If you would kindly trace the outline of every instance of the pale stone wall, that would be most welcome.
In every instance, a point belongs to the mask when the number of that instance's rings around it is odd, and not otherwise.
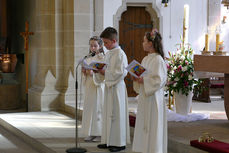
[[[103,0],[75,0],[74,7],[74,46],[75,58],[74,56],[75,62],[75,67],[76,67],[80,59],[82,58],[89,53],[89,38],[94,35],[95,35],[99,36],[104,27],[103,28],[104,21],[103,23],[103,18],[104,14],[103,9],[104,3],[103,5]],[[78,73],[78,77],[77,75],[78,81],[78,94],[77,96],[80,106],[82,106],[83,98],[83,91],[81,84],[81,73],[80,68],[79,66]]]
[[[208,15],[207,22],[208,20],[207,24],[208,28],[207,28],[206,32],[208,32],[209,36],[209,50],[211,51],[215,51],[216,49],[216,31],[220,30],[221,19],[220,15],[221,17],[221,0],[209,0],[208,5]]]
[[[221,6],[221,21],[222,23],[221,28],[221,41],[224,41],[224,45],[225,45],[224,51],[227,51],[229,54],[229,42],[228,44],[229,40],[229,9],[226,9],[228,8],[222,5]],[[223,16],[226,16],[226,23],[223,23],[222,20],[223,22]]]
[[[80,59],[81,59],[86,55],[89,53],[89,38],[91,37],[93,29],[93,22],[94,24],[93,17],[93,0],[75,0],[74,3],[74,54],[75,52],[74,59],[75,59],[74,62],[75,67],[76,67]],[[83,99],[83,92],[81,84],[81,71],[80,66],[77,70],[78,75],[77,76],[78,85],[77,96],[79,105],[81,106],[81,103]],[[75,70],[74,73],[76,73]]]
[[[29,89],[29,111],[37,111],[60,110],[64,110],[64,103],[68,100],[74,100],[74,81],[73,77],[69,77],[74,73],[74,40],[73,15],[74,17],[73,8],[74,0],[36,0],[36,7],[37,8],[36,15],[37,20],[36,29],[36,54],[36,70],[35,74],[34,81]]]
[[[56,63],[55,57],[56,59],[55,48],[56,45],[55,40],[55,0],[36,0],[36,15],[37,21],[35,34],[36,36],[36,44],[37,42],[36,49],[35,57],[37,62],[36,65],[36,70],[34,78],[34,81],[29,89],[28,100],[29,98],[29,111],[34,111],[49,110],[49,107],[44,108],[44,104],[49,105],[49,103],[56,103],[58,102],[53,102],[58,94],[58,91],[54,90],[56,80],[54,76],[56,73],[54,67]],[[50,70],[53,77],[50,76]]]
[[[36,46],[31,47],[34,51],[32,56],[29,57],[35,61],[31,63],[36,70],[31,75],[33,80],[29,90],[29,111],[36,111],[59,110],[68,111],[66,104],[70,103],[70,105],[75,102],[75,75],[76,71],[75,69],[80,59],[89,53],[89,43],[88,45],[89,38],[93,35],[99,35],[103,29],[103,0],[96,0],[94,3],[93,0],[36,0],[36,22],[37,24],[35,34],[36,32]],[[81,79],[80,69],[78,69],[78,87],[81,87],[80,81]],[[78,99],[80,96],[82,100],[83,90],[78,90]]]

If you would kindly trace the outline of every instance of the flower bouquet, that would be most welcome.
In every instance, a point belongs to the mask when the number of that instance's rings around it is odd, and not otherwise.
[[[172,96],[171,90],[172,91],[188,96],[189,92],[193,90],[195,84],[196,85],[200,85],[201,81],[193,77],[194,73],[193,53],[193,49],[191,48],[190,44],[185,45],[185,47],[182,43],[176,45],[177,47],[177,51],[174,53],[169,52],[169,58],[167,58],[167,74],[168,76],[167,89]]]

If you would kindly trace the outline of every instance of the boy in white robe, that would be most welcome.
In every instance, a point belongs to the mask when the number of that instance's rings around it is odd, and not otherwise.
[[[133,146],[133,151],[145,153],[167,153],[167,128],[166,109],[166,105],[164,99],[164,87],[166,83],[167,77],[167,72],[166,65],[164,59],[164,55],[162,46],[161,41],[162,39],[159,33],[155,29],[150,33],[145,33],[143,45],[144,51],[148,51],[148,55],[143,59],[141,64],[146,68],[147,72],[143,77],[137,78],[133,77],[134,83],[134,87],[135,91],[139,93],[137,115],[134,135]]]
[[[127,74],[126,67],[128,65],[127,58],[125,53],[119,46],[117,42],[117,30],[111,27],[108,27],[102,32],[100,36],[104,42],[104,46],[109,50],[105,56],[105,62],[108,63],[106,70],[100,70],[96,75],[96,80],[99,82],[105,80],[105,91],[103,115],[102,140],[102,144],[98,144],[98,148],[103,149],[109,149],[110,152],[117,152],[125,149],[126,143],[130,143],[129,126],[128,100],[127,94],[126,87],[124,79]]]

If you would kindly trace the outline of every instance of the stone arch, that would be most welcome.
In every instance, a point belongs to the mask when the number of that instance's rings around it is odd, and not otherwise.
[[[116,13],[113,17],[113,22],[114,28],[116,28],[118,32],[119,30],[119,22],[121,19],[122,14],[126,11],[128,6],[142,6],[146,7],[146,10],[150,15],[153,22],[156,23],[156,28],[159,29],[160,32],[162,32],[162,23],[163,19],[162,21],[162,16],[159,8],[157,7],[156,2],[148,3],[135,3],[127,2],[127,0],[123,0],[122,3],[122,4],[118,9]],[[156,18],[156,22],[155,20]]]
[[[160,22],[159,24],[160,21],[156,11],[150,6],[152,5],[146,5],[146,6],[145,10],[150,14],[151,18],[151,19],[153,22],[154,25],[155,23],[154,28],[158,28],[156,29],[160,30]]]

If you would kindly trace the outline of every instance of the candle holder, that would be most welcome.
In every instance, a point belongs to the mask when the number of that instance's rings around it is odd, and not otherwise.
[[[211,51],[207,51],[203,50],[205,51],[201,51],[201,54],[204,55],[212,55],[212,52]]]
[[[203,55],[211,55],[211,52],[209,50],[209,38],[208,29],[207,32],[205,35],[205,45],[204,50],[200,53]]]
[[[217,51],[212,53],[214,54],[212,55],[218,55],[223,56],[221,55],[226,56],[227,52],[223,51]]]
[[[218,32],[216,35],[216,52],[220,51],[219,50],[219,47],[220,35]]]
[[[17,63],[17,59],[16,54],[2,54],[1,60],[1,64],[0,66],[3,73],[12,73],[16,70],[15,69]]]
[[[216,38],[215,36],[216,45],[215,52],[217,52],[219,51],[220,38],[221,28],[220,26],[217,26],[215,30],[215,34]],[[213,52],[213,54],[214,54],[214,53]],[[217,53],[215,53],[215,54],[216,54]]]
[[[220,26],[216,28],[216,51],[212,53],[214,54],[212,55],[216,55],[217,57],[217,55],[221,56],[221,55],[225,56],[227,52],[224,52],[223,49],[224,49],[223,45],[223,41],[220,42],[220,38],[221,28]]]

